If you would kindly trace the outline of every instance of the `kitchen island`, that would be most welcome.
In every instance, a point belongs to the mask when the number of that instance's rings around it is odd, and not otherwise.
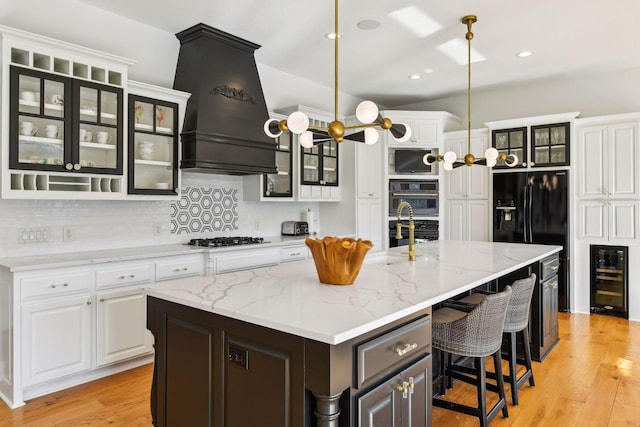
[[[417,261],[409,261],[404,248],[394,248],[385,253],[368,255],[354,284],[350,286],[332,286],[319,283],[312,259],[269,267],[223,274],[212,277],[195,277],[165,282],[148,290],[148,327],[155,336],[156,364],[152,401],[155,422],[161,426],[181,424],[224,426],[254,425],[271,426],[333,426],[368,425],[367,420],[382,420],[390,416],[418,425],[430,425],[431,366],[430,315],[432,306],[559,253],[562,247],[487,242],[437,241],[417,245]]]

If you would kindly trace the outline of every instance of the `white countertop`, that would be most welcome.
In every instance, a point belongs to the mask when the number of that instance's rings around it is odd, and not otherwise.
[[[276,266],[203,277],[196,277],[158,283],[148,290],[148,295],[292,334],[334,345],[358,336],[490,281],[560,251],[560,246],[441,240],[417,245],[418,258],[413,262],[408,261],[407,247],[394,248],[385,253],[368,254],[355,283],[347,286],[326,285],[319,282],[313,260],[290,262]]]
[[[229,246],[214,248],[191,246],[184,244],[170,244],[150,246],[96,250],[32,256],[27,256],[0,258],[0,267],[13,272],[62,267],[68,267],[147,258],[154,257],[180,255],[206,252],[217,253],[277,246],[283,246],[303,243],[307,236],[290,237],[286,236],[265,237],[265,243],[260,244]]]

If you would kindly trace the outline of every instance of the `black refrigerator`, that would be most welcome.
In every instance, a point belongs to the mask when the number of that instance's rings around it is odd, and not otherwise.
[[[560,253],[560,267],[558,273],[558,310],[568,312],[570,308],[569,289],[569,264],[570,260],[568,196],[569,174],[567,170],[553,171],[493,173],[493,241],[504,242],[562,245],[563,249]]]

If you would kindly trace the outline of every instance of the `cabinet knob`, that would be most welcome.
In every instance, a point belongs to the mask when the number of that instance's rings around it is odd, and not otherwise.
[[[531,166],[535,166],[535,162],[530,162],[529,165]]]
[[[91,305],[92,304],[91,300],[89,300],[85,303],[88,305]]]
[[[104,302],[106,300],[104,298],[100,298],[99,300],[100,302]]]
[[[73,167],[74,170],[80,170],[81,167],[80,164],[74,164]]]
[[[73,170],[73,166],[74,167],[72,163],[67,163],[66,165],[65,163],[65,168],[70,171]]]

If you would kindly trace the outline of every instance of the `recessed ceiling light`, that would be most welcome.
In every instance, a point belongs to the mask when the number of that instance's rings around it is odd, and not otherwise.
[[[416,80],[421,79],[421,76],[416,74],[412,74],[414,75],[410,75],[408,78],[412,80]]]
[[[364,20],[357,23],[357,27],[360,29],[365,30],[373,30],[379,27],[380,26],[380,22],[375,20],[367,19],[369,20]]]
[[[410,6],[390,13],[389,16],[408,29],[420,38],[424,38],[434,33],[442,28],[442,26],[432,18],[415,6]]]
[[[521,51],[516,54],[517,56],[522,58],[527,57],[532,55],[532,52],[528,51]]]
[[[335,40],[336,36],[336,34],[334,33],[327,33],[326,35],[325,33],[325,38],[332,40]],[[341,34],[339,32],[337,36],[339,38],[341,38]]]

